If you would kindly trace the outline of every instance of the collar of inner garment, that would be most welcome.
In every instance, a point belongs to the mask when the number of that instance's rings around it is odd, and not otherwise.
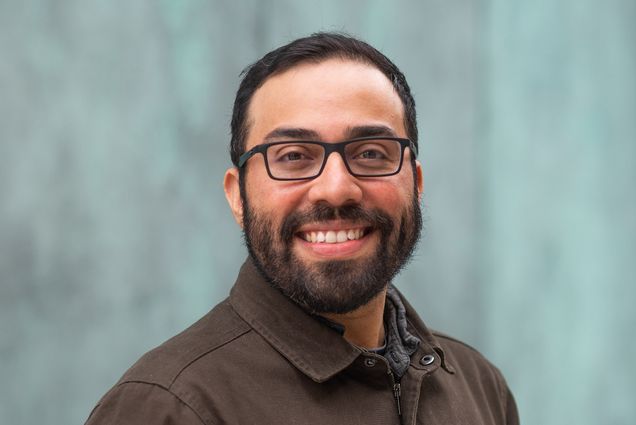
[[[406,311],[401,299],[396,289],[391,285],[388,286],[384,315],[385,338],[383,346],[371,349],[366,349],[366,351],[381,355],[385,357],[393,373],[397,379],[401,378],[409,367],[410,361],[410,357],[417,349],[420,343],[420,339],[408,331],[407,326]],[[345,326],[318,315],[313,315],[316,319],[329,327],[343,336],[345,331]]]
[[[383,355],[389,364],[395,377],[399,379],[403,376],[410,364],[410,357],[417,349],[420,343],[420,339],[408,331],[407,326],[406,311],[403,303],[396,289],[391,285],[388,286],[384,315],[385,333],[385,347]]]

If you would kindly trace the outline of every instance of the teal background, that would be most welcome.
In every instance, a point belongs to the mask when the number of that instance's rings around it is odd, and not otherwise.
[[[636,1],[545,0],[300,1],[0,0],[0,422],[8,424],[82,424],[98,399],[140,355],[193,322],[226,295],[246,252],[222,194],[222,175],[230,163],[228,152],[230,110],[241,69],[274,47],[315,30],[345,30],[366,39],[393,59],[407,76],[417,100],[425,183],[426,232],[413,262],[397,281],[429,324],[473,344],[501,368],[515,394],[524,424],[636,424],[636,286]]]

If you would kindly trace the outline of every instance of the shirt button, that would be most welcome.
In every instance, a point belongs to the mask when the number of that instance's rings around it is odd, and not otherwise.
[[[420,361],[421,364],[424,365],[429,365],[433,363],[435,359],[435,358],[433,355],[429,354],[424,356],[423,356]]]
[[[373,358],[365,358],[364,363],[367,367],[371,368],[375,366],[377,361]]]

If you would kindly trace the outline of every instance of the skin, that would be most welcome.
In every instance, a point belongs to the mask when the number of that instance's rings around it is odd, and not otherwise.
[[[328,142],[337,142],[368,134],[359,134],[361,128],[381,127],[385,136],[406,137],[403,106],[390,81],[378,70],[370,65],[350,60],[329,59],[322,62],[301,64],[268,79],[254,94],[248,113],[250,127],[246,151],[257,145],[274,141],[293,140],[288,137],[272,137],[274,132],[289,128],[302,129],[314,133],[313,139]],[[380,208],[399,223],[400,215],[411,201],[415,188],[420,198],[423,188],[422,165],[416,161],[414,182],[409,149],[406,149],[402,170],[394,176],[375,178],[357,178],[349,174],[340,156],[335,154],[330,155],[321,176],[309,181],[276,181],[269,178],[262,155],[256,155],[247,162],[246,192],[252,209],[272,219],[278,229],[284,217],[294,211],[305,211],[314,204],[325,203],[335,207],[356,203],[367,208]],[[326,318],[345,325],[344,338],[357,346],[372,348],[382,345],[384,338],[383,315],[385,300],[385,291],[360,308],[345,314],[323,314]],[[372,232],[361,239],[337,244],[310,243],[298,237],[293,242],[294,253],[308,266],[324,260],[341,259],[356,259],[372,255],[380,241],[377,232]],[[238,169],[234,167],[227,170],[224,180],[225,194],[237,224],[243,227],[243,205],[240,194]],[[333,219],[333,221],[307,224],[301,230],[334,230],[358,227],[362,224]]]

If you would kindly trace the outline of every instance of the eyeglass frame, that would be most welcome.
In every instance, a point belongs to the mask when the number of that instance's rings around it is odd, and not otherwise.
[[[367,136],[346,140],[341,142],[333,143],[311,140],[294,140],[273,142],[258,145],[244,153],[239,158],[237,166],[240,169],[244,167],[249,159],[258,153],[262,153],[267,173],[271,179],[279,181],[292,181],[311,180],[320,176],[323,171],[331,153],[336,152],[340,155],[348,171],[352,176],[366,178],[385,177],[398,174],[401,170],[403,164],[404,152],[407,147],[411,150],[413,161],[417,156],[417,147],[410,139],[384,136]],[[324,150],[324,156],[322,164],[316,174],[308,177],[296,178],[288,178],[274,177],[271,172],[266,152],[269,147],[284,144],[292,144],[294,143],[304,143],[322,146]],[[367,175],[353,172],[350,167],[345,155],[345,147],[349,144],[367,140],[389,140],[399,142],[400,146],[400,160],[396,171],[390,173]]]

